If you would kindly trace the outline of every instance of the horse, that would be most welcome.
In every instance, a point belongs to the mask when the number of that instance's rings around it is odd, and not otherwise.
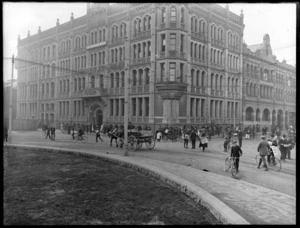
[[[124,137],[124,132],[123,130],[119,130],[115,129],[110,131],[109,130],[108,135],[110,139],[110,146],[112,146],[112,142],[114,139],[116,143],[116,147],[118,147],[119,146],[118,142],[118,139],[123,139]],[[120,141],[120,148],[124,147],[123,146],[123,143],[122,142],[123,140],[119,140]]]

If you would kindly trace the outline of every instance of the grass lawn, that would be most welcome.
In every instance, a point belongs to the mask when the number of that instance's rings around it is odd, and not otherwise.
[[[149,224],[222,224],[206,208],[198,204],[180,192],[171,188],[165,184],[155,181],[148,177],[121,166],[95,159],[73,155],[53,153],[16,150],[8,153],[5,149],[4,154],[4,225],[91,225],[101,224],[105,225],[122,224],[134,224],[138,225]]]

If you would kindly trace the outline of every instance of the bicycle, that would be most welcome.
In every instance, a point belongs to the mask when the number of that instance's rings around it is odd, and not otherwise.
[[[230,152],[231,148],[231,140],[227,145],[227,151],[224,151],[224,142],[222,142],[220,146],[220,150],[223,152]]]
[[[235,177],[237,173],[236,166],[235,167],[236,157],[227,157],[225,160],[224,171],[227,172],[231,167],[231,173],[232,177]]]
[[[76,135],[75,138],[76,142],[81,141],[83,141],[85,144],[88,140],[88,137],[86,135],[82,135],[80,136]]]
[[[277,158],[274,156],[270,156],[270,158],[269,162],[267,158],[266,159],[267,161],[266,161],[268,165],[268,168],[272,168],[270,169],[277,171],[278,173],[281,169],[282,165],[281,166],[281,161]],[[261,156],[259,155],[261,154],[259,154],[255,156],[256,165],[258,165],[259,160]]]

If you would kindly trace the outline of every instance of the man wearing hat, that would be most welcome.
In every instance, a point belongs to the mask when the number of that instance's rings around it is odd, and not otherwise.
[[[237,140],[235,139],[233,139],[232,144],[233,144],[231,148],[231,153],[230,157],[234,157],[236,158],[235,163],[236,169],[238,173],[239,171],[239,157],[242,156],[242,151],[239,145],[237,145]]]
[[[279,146],[279,149],[281,153],[281,160],[285,161],[286,157],[286,146],[288,143],[288,139],[287,141],[286,136],[287,135],[283,134],[282,138],[279,139],[279,144],[278,142]]]
[[[267,165],[265,158],[265,156],[267,156],[270,149],[270,147],[267,141],[266,140],[266,136],[264,135],[261,136],[262,141],[259,144],[257,150],[260,154],[259,164],[258,164],[257,168],[259,169],[262,162],[263,162],[263,167],[265,167],[265,171],[267,171],[268,170]]]

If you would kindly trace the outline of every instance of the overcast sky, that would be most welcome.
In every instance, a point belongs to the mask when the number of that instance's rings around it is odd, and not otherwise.
[[[247,45],[262,43],[264,34],[269,34],[273,53],[279,61],[286,59],[288,64],[295,65],[296,60],[296,4],[292,3],[286,4],[280,2],[275,4],[229,4],[229,10],[239,15],[242,8],[244,15],[244,22],[245,26],[244,33],[244,40]],[[4,76],[3,80],[6,81],[11,78],[11,60],[8,60],[4,57],[12,57],[12,55],[17,55],[17,46],[18,34],[23,40],[27,35],[29,30],[31,35],[37,34],[39,25],[43,31],[56,26],[56,20],[59,19],[61,25],[70,20],[71,12],[75,13],[73,18],[77,18],[86,14],[86,3],[49,3],[21,2],[17,3],[9,2],[3,2],[3,34]],[[14,70],[14,78],[17,78],[17,74]],[[224,8],[226,4],[218,4]]]

